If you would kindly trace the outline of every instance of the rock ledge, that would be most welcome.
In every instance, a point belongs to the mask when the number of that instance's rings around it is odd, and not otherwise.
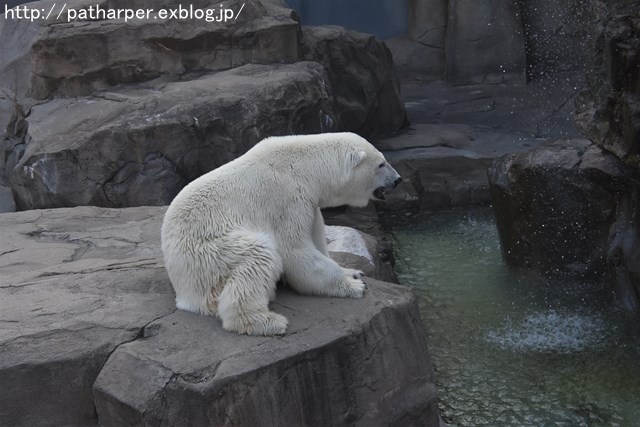
[[[160,224],[164,207],[113,209],[82,207],[0,214],[1,265],[0,306],[0,384],[0,425],[133,425],[146,424],[197,425],[259,424],[263,425],[392,424],[438,425],[434,381],[424,330],[413,293],[408,288],[371,279],[366,297],[360,300],[308,297],[280,288],[272,308],[290,318],[288,335],[276,338],[241,336],[222,331],[218,319],[175,310],[173,292],[163,265],[159,246]]]

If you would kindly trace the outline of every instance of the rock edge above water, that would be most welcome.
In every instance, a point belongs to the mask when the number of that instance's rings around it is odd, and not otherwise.
[[[272,308],[290,318],[290,327],[286,336],[273,338],[241,336],[222,331],[218,319],[175,310],[173,292],[163,265],[159,245],[160,223],[165,209],[161,207],[114,209],[83,207],[0,214],[0,239],[2,243],[0,301],[3,327],[0,331],[0,425],[111,425],[155,423],[185,424],[360,424],[364,425],[399,424],[437,425],[434,379],[424,331],[414,294],[406,287],[368,279],[369,291],[363,300],[308,297],[280,288]],[[344,260],[349,258],[337,242],[344,230],[330,230]],[[370,258],[358,252],[350,262]]]

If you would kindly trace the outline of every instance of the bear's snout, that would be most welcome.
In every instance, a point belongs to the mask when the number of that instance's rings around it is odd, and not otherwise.
[[[393,185],[393,189],[394,188],[398,186],[401,181],[402,183],[402,179],[403,178],[399,177],[394,181]]]

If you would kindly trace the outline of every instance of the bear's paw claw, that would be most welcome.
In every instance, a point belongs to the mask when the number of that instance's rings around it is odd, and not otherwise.
[[[347,297],[354,298],[363,298],[364,294],[367,287],[366,283],[359,279],[347,277],[348,284]]]

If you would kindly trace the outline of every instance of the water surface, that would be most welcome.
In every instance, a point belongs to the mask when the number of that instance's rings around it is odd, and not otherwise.
[[[391,218],[392,233],[396,254],[396,270],[401,282],[414,287],[419,297],[421,312],[427,328],[439,390],[441,416],[448,424],[465,426],[640,426],[640,338],[631,321],[619,310],[612,294],[599,278],[588,280],[547,279],[526,271],[510,269],[502,261],[495,223],[490,208],[474,208]]]

